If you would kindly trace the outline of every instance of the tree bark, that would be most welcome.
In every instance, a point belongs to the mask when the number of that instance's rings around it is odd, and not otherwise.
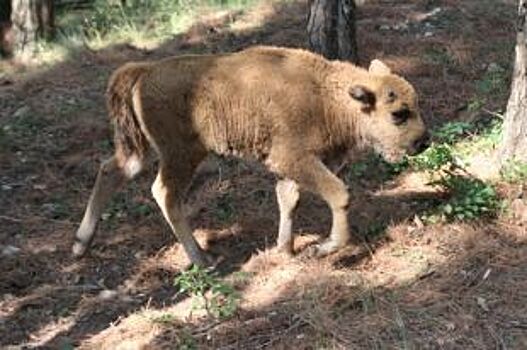
[[[0,0],[0,22],[6,22],[10,21],[11,11],[11,0]]]
[[[55,29],[54,24],[54,8],[53,0],[12,0],[12,11],[11,18],[14,41],[14,55],[19,56],[33,53],[37,40],[42,39],[50,39],[54,34]]]
[[[514,68],[511,92],[504,119],[503,132],[503,137],[500,152],[500,159],[503,165],[506,160],[515,159],[527,162],[527,20],[527,0],[520,0],[518,10],[517,35],[516,42]]]
[[[12,48],[10,40],[11,26],[11,0],[0,0],[0,56],[10,56]]]
[[[358,61],[356,35],[356,8],[354,0],[309,0],[309,12],[307,28],[309,42],[312,50],[321,54],[330,59],[334,59],[349,60],[355,63]]]

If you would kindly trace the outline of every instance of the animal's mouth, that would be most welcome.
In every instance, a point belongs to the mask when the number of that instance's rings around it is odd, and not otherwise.
[[[390,163],[396,163],[400,162],[404,159],[405,153],[401,152],[395,152],[391,151],[393,152],[383,152],[382,155],[385,160]]]
[[[420,154],[428,148],[430,144],[430,134],[426,131],[420,138],[413,142],[412,146],[408,152],[408,154],[412,156]]]
[[[397,163],[402,161],[407,153],[407,152],[400,150],[391,149],[387,149],[381,146],[382,145],[377,145],[377,147],[374,147],[375,151],[381,155],[388,163]]]

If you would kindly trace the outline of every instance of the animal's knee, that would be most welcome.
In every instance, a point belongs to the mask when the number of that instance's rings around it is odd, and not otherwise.
[[[346,209],[349,205],[349,200],[350,196],[348,191],[345,185],[342,185],[332,189],[329,198],[330,206],[334,209]]]
[[[282,180],[277,183],[276,188],[277,196],[280,207],[294,208],[298,202],[299,196],[298,185],[294,181],[288,180]]]

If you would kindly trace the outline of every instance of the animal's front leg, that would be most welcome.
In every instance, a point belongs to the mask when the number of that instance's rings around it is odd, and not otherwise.
[[[332,225],[329,237],[326,241],[316,247],[316,255],[323,256],[334,252],[343,247],[349,242],[350,238],[347,219],[347,211],[349,200],[349,195],[346,186],[337,176],[330,172],[324,164],[315,155],[304,155],[296,157],[289,156],[271,160],[275,170],[279,173],[297,182],[300,188],[319,194],[326,202],[330,208],[332,213]]]
[[[349,204],[349,194],[346,186],[337,176],[332,173],[318,160],[314,160],[310,167],[310,172],[312,179],[306,182],[313,181],[311,190],[319,194],[326,201],[332,212],[332,226],[328,239],[316,247],[316,256],[324,256],[330,254],[346,246],[350,239],[347,216],[347,211]]]
[[[276,186],[276,191],[280,214],[280,220],[277,247],[278,251],[290,254],[294,253],[293,252],[292,217],[298,202],[299,196],[298,184],[295,181],[288,179],[283,180],[279,180]]]

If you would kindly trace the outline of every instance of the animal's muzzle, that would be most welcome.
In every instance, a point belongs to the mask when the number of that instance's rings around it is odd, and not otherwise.
[[[418,139],[413,143],[410,155],[416,155],[422,152],[428,148],[430,144],[430,134],[427,132],[425,132],[422,137]]]

